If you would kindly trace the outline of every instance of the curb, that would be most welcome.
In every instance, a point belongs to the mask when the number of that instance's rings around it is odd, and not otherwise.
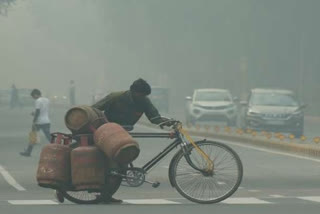
[[[315,145],[305,144],[304,145],[291,142],[284,142],[273,140],[267,140],[246,136],[237,136],[229,134],[213,133],[206,132],[202,131],[197,131],[190,129],[186,128],[186,129],[190,135],[201,137],[205,137],[216,138],[216,139],[230,141],[248,145],[252,145],[254,146],[286,152],[297,154],[310,157],[320,158],[320,147]],[[139,121],[139,124],[149,127],[158,128],[158,126],[152,124],[148,121]]]

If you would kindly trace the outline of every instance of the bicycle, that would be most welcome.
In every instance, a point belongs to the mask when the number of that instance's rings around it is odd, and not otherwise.
[[[217,142],[204,139],[199,141],[194,142],[182,127],[182,123],[172,119],[158,125],[162,128],[166,123],[170,123],[173,132],[155,133],[129,132],[133,138],[169,138],[176,139],[161,152],[149,161],[143,167],[137,168],[131,162],[124,173],[116,169],[110,169],[106,172],[107,177],[112,177],[120,179],[132,187],[138,187],[145,183],[150,183],[155,189],[161,184],[158,182],[150,182],[145,179],[145,175],[161,160],[175,148],[180,146],[180,148],[173,157],[170,162],[168,174],[171,186],[177,190],[185,198],[193,202],[204,204],[217,203],[231,196],[238,188],[242,180],[243,172],[243,168],[242,163],[237,153],[227,145]],[[61,190],[64,197],[72,202],[82,204],[93,204],[101,202],[100,192]]]

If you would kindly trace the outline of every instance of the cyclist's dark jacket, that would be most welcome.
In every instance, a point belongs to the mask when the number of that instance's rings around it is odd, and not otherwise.
[[[151,123],[158,124],[164,121],[160,116],[158,111],[151,102],[149,98],[145,97],[140,103],[135,103],[132,98],[130,91],[122,91],[120,92],[115,92],[111,93],[101,100],[92,106],[104,112],[105,116],[107,117],[108,121],[117,123],[121,125],[134,125],[140,118],[144,112]]]

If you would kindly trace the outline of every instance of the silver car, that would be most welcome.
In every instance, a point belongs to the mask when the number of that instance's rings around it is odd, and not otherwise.
[[[249,95],[248,101],[240,102],[245,107],[244,112],[244,119],[243,128],[249,128],[255,130],[266,131],[285,132],[289,132],[293,134],[298,138],[302,136],[304,131],[304,114],[303,110],[306,106],[305,104],[298,102],[298,101],[293,91],[288,90],[278,89],[264,89],[259,88],[255,89],[252,89]]]
[[[235,103],[235,98],[232,97],[230,91],[223,89],[212,89],[198,89],[194,90],[193,97],[185,97],[188,101],[186,109],[186,119],[187,123],[195,124],[198,121],[222,121],[227,122],[227,126],[232,126],[236,125],[237,111],[237,107]]]

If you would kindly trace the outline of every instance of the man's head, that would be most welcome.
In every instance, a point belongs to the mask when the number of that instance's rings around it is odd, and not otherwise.
[[[132,85],[130,86],[130,90],[132,94],[134,101],[138,101],[138,102],[145,98],[147,96],[151,93],[151,88],[149,84],[144,80],[140,78],[139,79],[134,81]]]
[[[31,92],[31,94],[32,98],[37,99],[40,97],[41,97],[41,91],[38,89],[33,89]]]

